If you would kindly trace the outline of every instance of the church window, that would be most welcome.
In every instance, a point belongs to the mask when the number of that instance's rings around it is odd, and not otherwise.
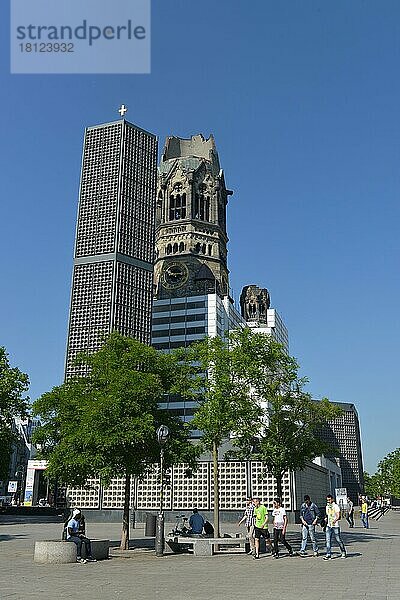
[[[200,194],[196,193],[194,198],[193,213],[193,217],[200,220],[210,222],[210,196],[205,197],[204,194]]]
[[[158,197],[157,201],[157,205],[156,220],[157,224],[161,222],[162,218],[162,200],[163,198],[162,191],[160,191]]]
[[[183,219],[186,218],[186,193],[180,194],[179,193],[175,195],[170,194],[169,213],[169,219],[170,221]]]
[[[175,210],[175,196],[171,194],[170,196],[169,207],[170,208],[169,213],[169,221],[174,220]]]
[[[203,193],[200,197],[199,216],[200,220],[204,220],[205,218],[205,201]]]
[[[205,201],[205,219],[206,221],[210,221],[210,197],[208,196]]]
[[[199,195],[200,194],[196,193],[194,199],[193,213],[193,217],[197,219],[199,218]]]

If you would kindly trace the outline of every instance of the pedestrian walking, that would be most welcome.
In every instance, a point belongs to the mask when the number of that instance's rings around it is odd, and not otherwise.
[[[363,524],[364,528],[369,528],[368,508],[367,498],[363,497],[362,496],[361,513],[361,520]]]
[[[348,496],[347,499],[346,519],[348,523],[350,528],[354,528],[354,504],[351,499]]]
[[[300,552],[300,556],[306,556],[306,548],[308,536],[310,536],[314,556],[318,556],[318,547],[315,528],[319,518],[320,512],[316,504],[312,502],[309,495],[305,495],[303,504],[301,505],[300,512],[300,518],[302,525],[302,539]]]
[[[286,531],[287,527],[287,517],[285,509],[282,507],[280,499],[274,499],[274,509],[272,513],[273,519],[273,534],[274,546],[273,555],[275,559],[279,558],[279,547],[278,545],[280,541],[287,549],[289,553],[289,556],[293,556],[293,552],[292,548],[285,538]]]
[[[265,540],[268,547],[269,551],[271,551],[271,543],[270,536],[268,528],[268,512],[266,507],[261,502],[259,498],[254,498],[254,510],[255,524],[254,528],[255,544],[255,550],[254,559],[259,559],[260,549],[260,539],[262,536]]]
[[[326,534],[326,555],[323,560],[330,560],[332,557],[331,547],[332,541],[332,536],[334,535],[341,551],[341,558],[347,558],[345,547],[340,535],[340,526],[339,522],[340,518],[340,507],[335,503],[332,495],[327,495],[326,517],[327,521]]]
[[[255,506],[252,498],[250,496],[247,500],[247,505],[243,516],[240,520],[238,524],[239,526],[244,522],[247,529],[248,537],[250,545],[250,550],[247,554],[255,556],[255,540],[254,536],[255,518],[254,512]]]

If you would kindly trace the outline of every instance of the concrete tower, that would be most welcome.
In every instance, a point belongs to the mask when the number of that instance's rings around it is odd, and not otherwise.
[[[84,141],[74,261],[65,374],[66,378],[82,372],[81,368],[72,365],[77,353],[84,351],[92,352],[97,350],[101,343],[102,334],[115,330],[150,344],[153,276],[157,163],[157,138],[123,119],[118,121],[87,128]]]

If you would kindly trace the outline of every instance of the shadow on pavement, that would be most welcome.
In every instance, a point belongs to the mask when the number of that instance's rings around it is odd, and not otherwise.
[[[20,534],[12,535],[6,534],[4,535],[0,535],[0,542],[14,540],[12,539],[22,538],[26,538],[26,535],[24,534]]]
[[[62,525],[64,520],[62,515],[46,516],[45,517],[39,516],[28,516],[4,515],[0,515],[0,526],[2,525],[37,524],[47,524],[58,523]]]
[[[150,549],[155,549],[155,542],[154,538],[130,538],[129,543],[129,549],[139,548]],[[120,547],[120,539],[116,540],[110,540],[110,548]]]

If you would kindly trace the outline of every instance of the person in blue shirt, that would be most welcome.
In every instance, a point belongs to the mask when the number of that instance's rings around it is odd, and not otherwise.
[[[72,513],[72,518],[68,522],[66,528],[66,541],[75,543],[77,547],[77,562],[81,563],[90,562],[96,562],[96,560],[92,555],[91,546],[91,542],[84,534],[80,532],[80,522],[82,518],[82,514],[79,509],[75,508]],[[83,542],[85,544],[86,554],[86,559],[83,559],[81,555],[82,547]]]
[[[318,556],[318,547],[316,539],[315,530],[319,515],[319,510],[316,504],[312,502],[309,495],[304,495],[304,502],[301,506],[300,513],[300,517],[302,524],[302,538],[300,556],[306,556],[306,548],[308,535],[310,535],[314,556]]]
[[[190,532],[193,534],[201,534],[203,531],[204,524],[205,522],[204,518],[200,515],[197,508],[193,508],[193,513],[191,516],[189,520]]]

